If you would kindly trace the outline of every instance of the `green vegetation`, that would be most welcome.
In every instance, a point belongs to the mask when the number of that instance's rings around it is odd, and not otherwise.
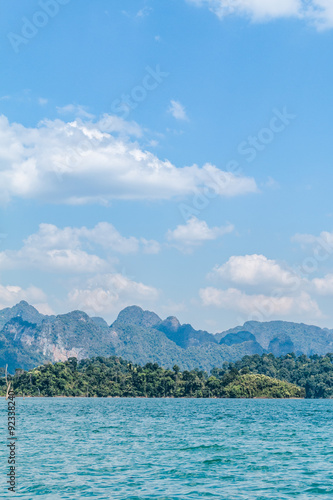
[[[293,384],[279,380],[260,374],[243,374],[245,375],[238,376],[228,385],[224,389],[224,397],[235,398],[297,398],[305,396],[305,390]]]
[[[260,375],[250,375],[246,373],[246,369],[237,370],[234,366],[217,370],[215,375],[208,376],[206,372],[199,370],[186,371],[181,372],[177,364],[172,369],[164,369],[156,363],[148,363],[143,367],[130,363],[114,356],[109,358],[96,357],[78,362],[76,358],[71,358],[67,361],[40,366],[29,371],[17,370],[14,376],[9,376],[16,394],[30,396],[51,396],[144,397],[174,397],[178,398],[187,397],[199,398],[206,397],[268,397],[277,398],[300,397],[304,396],[304,390],[292,384]],[[5,382],[2,377],[0,384],[0,394],[5,395]]]
[[[14,376],[7,375],[17,395],[45,396],[150,397],[191,397],[195,398],[214,397],[249,398],[253,397],[286,398],[295,397],[318,398],[333,398],[333,354],[307,356],[303,355],[296,357],[294,353],[279,357],[269,354],[246,356],[234,363],[224,363],[223,368],[214,368],[209,377],[205,371],[197,369],[189,371],[185,370],[181,372],[178,366],[174,365],[173,369],[164,369],[156,363],[148,363],[143,367],[114,356],[109,358],[97,357],[80,361],[72,357],[68,361],[43,365],[29,371],[17,370]],[[0,394],[5,395],[4,369],[0,375]]]
[[[261,374],[294,384],[305,389],[305,398],[333,398],[333,354],[331,353],[321,356],[316,354],[309,357],[305,355],[297,356],[293,353],[284,356],[276,357],[272,354],[245,356],[240,360],[233,363],[225,363],[222,369],[213,368],[212,374],[219,379],[223,379],[227,373],[233,370],[236,372]]]
[[[0,367],[8,364],[8,371],[13,375],[17,367],[29,370],[46,362],[57,362],[61,356],[67,356],[67,352],[80,359],[99,357],[117,356],[142,366],[150,362],[167,367],[171,367],[176,364],[183,370],[191,370],[197,367],[208,372],[215,366],[221,366],[224,361],[234,361],[240,359],[245,355],[265,352],[256,342],[247,342],[230,346],[218,344],[214,336],[204,332],[195,331],[190,325],[180,326],[176,319],[163,322],[157,315],[135,306],[125,308],[111,327],[101,318],[91,318],[81,310],[56,316],[43,316],[35,309],[22,301],[16,306],[0,311]],[[174,335],[171,331],[175,320],[177,331]]]
[[[101,318],[89,317],[85,312],[79,311],[53,316],[42,315],[26,302],[22,301],[14,307],[0,310],[0,367],[8,365],[9,373],[14,374],[17,367],[28,370],[48,362],[54,362],[66,358],[69,352],[79,359],[116,356],[142,366],[148,363],[156,363],[165,367],[179,366],[182,372],[196,368],[210,373],[214,367],[221,367],[224,362],[236,362],[245,356],[260,355],[270,353],[280,357],[292,352],[309,356],[315,353],[323,355],[333,349],[333,330],[323,329],[318,327],[281,321],[267,322],[263,323],[251,321],[233,329],[213,335],[205,331],[196,330],[189,324],[181,325],[176,317],[169,317],[163,320],[154,313],[135,306],[128,306],[120,312],[115,322],[110,326]]]

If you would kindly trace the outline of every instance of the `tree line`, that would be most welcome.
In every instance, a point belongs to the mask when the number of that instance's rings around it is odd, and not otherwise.
[[[214,368],[211,373],[218,378],[223,378],[228,371],[233,370],[243,373],[252,373],[261,374],[295,384],[304,389],[306,398],[333,398],[333,353],[322,355],[315,354],[310,356],[303,355],[297,356],[293,353],[284,356],[276,357],[272,354],[245,356],[240,360],[234,363],[225,363],[221,369]]]
[[[16,395],[36,396],[127,397],[173,397],[178,398],[189,397],[196,398],[247,397],[264,397],[285,398],[292,397],[325,398],[333,397],[333,353],[323,356],[315,355],[308,357],[304,355],[298,357],[294,353],[276,358],[273,354],[246,356],[234,363],[224,363],[221,368],[214,368],[209,375],[204,371],[198,369],[181,371],[176,364],[172,369],[164,369],[156,363],[147,363],[144,367],[114,356],[109,358],[97,357],[79,361],[75,358],[70,358],[64,362],[51,363],[40,366],[28,371],[17,369],[14,375],[7,375]],[[0,380],[0,394],[5,395],[6,383],[3,376]]]

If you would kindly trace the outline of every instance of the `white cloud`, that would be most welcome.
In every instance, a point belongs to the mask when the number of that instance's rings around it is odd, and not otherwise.
[[[140,126],[134,121],[127,121],[120,117],[113,115],[104,114],[99,120],[96,125],[101,130],[108,133],[117,133],[130,136],[138,137],[142,136],[143,132]]]
[[[234,226],[230,224],[223,226],[210,228],[205,221],[200,220],[193,216],[183,225],[179,225],[173,230],[169,230],[167,233],[167,240],[175,244],[176,247],[182,250],[188,250],[195,246],[199,245],[206,241],[214,240],[228,233],[230,233],[234,230]]]
[[[11,251],[3,252],[0,256],[0,267],[6,269],[14,269],[33,268],[49,272],[78,273],[91,273],[100,272],[109,268],[109,264],[105,261],[96,255],[93,255],[79,249],[49,249],[44,252],[38,248],[25,246],[20,250],[16,252]]]
[[[215,267],[208,277],[221,280],[226,288],[207,287],[200,290],[199,295],[204,306],[213,306],[223,309],[235,311],[247,316],[242,320],[255,319],[261,321],[267,321],[274,318],[289,319],[295,321],[303,321],[303,316],[313,321],[323,315],[316,301],[311,297],[310,292],[316,291],[314,284],[311,280],[299,276],[296,272],[263,255],[254,254],[242,256],[232,256],[225,264]],[[231,284],[235,286],[227,288]]]
[[[314,291],[320,295],[333,295],[333,274],[328,274],[323,278],[316,278],[312,280],[313,288],[314,286]]]
[[[313,319],[320,317],[321,313],[318,304],[311,296],[328,296],[333,295],[333,273],[327,274],[323,277],[317,277],[310,279],[311,274],[318,271],[318,265],[333,253],[333,233],[322,232],[319,237],[307,234],[302,235],[298,234],[292,239],[306,246],[310,245],[312,249],[311,254],[304,259],[303,263],[294,270],[290,269],[274,260],[267,259],[264,255],[257,255],[233,256],[223,265],[217,266],[208,274],[208,278],[221,280],[226,288],[232,284],[240,288],[219,289],[212,287],[205,288],[200,291],[200,295],[205,305],[213,305],[223,308],[228,308],[228,304],[235,310],[258,317],[261,313],[264,318],[287,315],[295,319],[295,315],[299,315],[298,320],[302,321],[301,313],[302,311]],[[232,307],[232,300],[236,302]],[[269,313],[265,313],[269,309]]]
[[[58,107],[56,108],[59,114],[64,115],[74,115],[72,116],[83,118],[90,119],[94,118],[94,115],[88,112],[85,106],[79,105],[69,104],[67,105],[62,107]]]
[[[300,6],[299,0],[220,0],[187,0],[199,6],[207,6],[216,14],[221,18],[231,14],[245,14],[256,20],[279,17],[293,16],[297,16]]]
[[[247,319],[257,319],[261,321],[266,321],[272,318],[280,317],[284,318],[290,316],[309,316],[313,318],[317,318],[321,317],[321,312],[316,302],[306,292],[302,292],[295,296],[272,296],[261,294],[247,294],[238,289],[232,288],[225,290],[218,289],[213,287],[207,287],[199,291],[200,298],[204,306],[214,306],[222,309],[235,311],[242,314],[247,315]]]
[[[46,315],[55,315],[55,313],[48,303],[34,303],[33,305],[41,314]]]
[[[62,230],[51,224],[40,224],[38,232],[30,236],[25,240],[22,248],[16,251],[10,250],[6,250],[0,253],[0,268],[5,269],[35,268],[41,270],[49,272],[82,273],[93,273],[100,272],[108,268],[108,263],[96,255],[90,254],[80,248],[81,244],[79,238],[79,236],[73,228],[66,228]]]
[[[207,164],[201,168],[196,165],[187,167],[177,168],[166,160],[162,161],[150,152],[142,150],[138,144],[123,137],[113,135],[106,130],[125,129],[125,123],[118,118],[108,120],[105,115],[99,123],[78,120],[68,123],[61,120],[44,121],[35,128],[27,128],[19,124],[10,124],[4,116],[0,116],[0,202],[5,203],[16,197],[59,203],[80,204],[92,202],[107,203],[112,199],[169,199],[176,196],[187,196],[211,186],[219,196],[234,196],[259,191],[253,178],[236,176],[229,172],[224,172],[212,165]],[[132,132],[138,133],[138,129],[131,123],[129,127]]]
[[[233,14],[247,16],[256,21],[265,21],[278,18],[296,18],[306,20],[316,25],[320,29],[333,28],[333,4],[331,0],[186,0],[198,6],[206,6],[220,18]]]
[[[188,119],[185,109],[185,108],[179,101],[171,100],[170,105],[168,111],[175,119],[180,120],[187,121]]]
[[[322,231],[319,236],[308,234],[303,234],[297,233],[292,237],[292,241],[300,244],[304,247],[309,246],[315,246],[319,249],[321,247],[327,251],[333,254],[333,233],[326,231]]]
[[[306,13],[309,18],[313,19],[318,28],[323,29],[333,28],[333,4],[331,0],[317,0],[311,3],[310,1],[310,6],[308,12]]]
[[[290,271],[284,268],[274,260],[267,259],[264,255],[252,254],[254,255],[236,256],[232,256],[225,264],[215,267],[209,276],[212,277],[216,276],[224,280],[240,285],[262,286],[266,285],[271,288],[276,287],[282,287],[286,288],[295,286],[299,281],[296,275]]]
[[[24,300],[32,304],[39,303],[38,305],[41,306],[40,302],[43,302],[47,299],[43,291],[37,287],[31,286],[25,289],[18,286],[6,286],[0,285],[0,309],[13,306],[22,300]],[[43,305],[46,307],[46,304]]]
[[[160,252],[161,248],[161,246],[157,241],[153,240],[147,240],[144,238],[140,238],[140,242],[142,246],[143,250],[144,253],[149,254],[157,254]]]
[[[146,240],[145,238],[127,237],[123,237],[115,228],[112,224],[105,222],[100,222],[92,229],[88,229],[84,227],[75,229],[76,234],[80,237],[85,238],[92,243],[99,245],[106,249],[123,254],[135,253],[142,249],[144,253],[148,253],[155,254],[160,252],[160,244],[154,240]]]
[[[53,272],[80,273],[97,273],[109,270],[114,266],[110,254],[116,253],[125,254],[136,253],[141,250],[145,253],[158,253],[160,249],[159,243],[153,240],[140,239],[133,237],[124,237],[116,230],[112,224],[105,222],[101,222],[91,229],[84,227],[66,227],[62,229],[52,224],[40,224],[38,232],[29,236],[24,242],[23,247],[18,251],[6,250],[0,253],[0,269],[21,268],[35,268]],[[108,254],[106,259],[86,251],[85,246],[92,248],[101,247]]]
[[[159,295],[159,291],[155,288],[132,280],[120,274],[104,274],[89,280],[86,287],[82,289],[75,289],[70,292],[68,296],[69,301],[73,307],[78,308],[90,313],[106,314],[116,312],[125,307],[132,304],[141,305],[155,301]]]
[[[125,238],[119,233],[112,224],[105,222],[101,222],[91,229],[85,227],[73,229],[80,239],[84,238],[95,244],[99,245],[110,250],[124,254],[135,253],[139,251],[140,241],[134,237]]]

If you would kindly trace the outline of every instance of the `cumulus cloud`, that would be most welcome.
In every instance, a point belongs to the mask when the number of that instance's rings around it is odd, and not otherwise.
[[[90,119],[94,118],[94,115],[90,114],[87,110],[85,106],[79,105],[69,104],[62,107],[57,107],[57,110],[59,114],[64,115],[72,115],[78,117],[86,118]]]
[[[261,294],[248,294],[238,289],[232,288],[225,290],[219,289],[212,287],[207,287],[199,291],[200,298],[204,306],[214,306],[226,310],[232,310],[247,316],[247,319],[256,319],[263,321],[279,317],[284,318],[290,316],[305,316],[314,318],[318,318],[322,315],[317,303],[312,299],[308,293],[302,292],[295,296],[272,296]]]
[[[263,255],[252,254],[254,255],[235,256],[230,257],[226,263],[220,266],[216,266],[210,274],[209,277],[218,277],[225,281],[240,285],[277,287],[285,287],[283,288],[293,287],[298,280],[297,276],[292,272],[284,268],[274,260],[269,259]]]
[[[289,18],[287,17],[302,19],[310,22],[316,25],[320,29],[333,28],[333,4],[331,0],[186,0],[198,6],[206,6],[220,18],[233,14],[238,15],[244,15],[249,17],[255,21],[265,21],[278,18]]]
[[[156,300],[159,296],[159,291],[155,288],[132,280],[120,274],[104,274],[88,280],[86,287],[72,290],[68,295],[69,301],[73,307],[78,308],[90,313],[106,314],[116,312],[125,307],[132,304],[143,305]]]
[[[41,200],[57,203],[82,204],[91,202],[106,203],[113,199],[169,199],[176,196],[187,196],[211,186],[221,196],[233,196],[257,192],[257,187],[253,178],[236,176],[229,172],[224,172],[212,165],[207,164],[201,168],[196,165],[177,168],[167,160],[161,160],[149,151],[142,150],[138,143],[122,136],[126,128],[124,121],[118,118],[104,116],[99,122],[83,121],[79,119],[72,122],[65,122],[61,120],[44,121],[35,128],[28,128],[16,123],[10,124],[5,116],[0,116],[0,202],[5,203],[14,198]],[[138,134],[139,130],[131,123],[127,132]]]
[[[327,274],[325,277],[321,278],[314,278],[312,281],[314,291],[320,295],[333,295],[333,274]]]
[[[310,278],[314,272],[318,273],[318,268],[319,264],[327,259],[333,252],[333,239],[331,233],[323,232],[319,238],[311,235],[296,235],[293,241],[298,241],[305,245],[311,245],[312,249],[312,253],[304,259],[303,263],[294,269],[290,269],[274,260],[267,259],[264,255],[259,255],[231,256],[227,262],[220,266],[216,266],[208,275],[208,279],[217,279],[222,281],[226,285],[233,284],[248,290],[254,291],[258,290],[265,293],[272,294],[282,290],[285,295],[294,296],[302,292],[320,295],[329,295],[333,294],[333,274],[328,274],[323,277]]]
[[[22,300],[24,300],[32,304],[38,304],[42,309],[42,307],[46,308],[47,304],[44,303],[46,297],[43,291],[37,287],[31,286],[25,289],[18,286],[6,286],[0,285],[0,309],[13,306]]]
[[[54,311],[48,303],[34,303],[32,304],[41,314],[46,315],[55,315],[55,313]]]
[[[145,238],[125,237],[120,234],[111,223],[101,222],[91,229],[84,227],[66,227],[62,229],[52,224],[40,224],[38,232],[29,236],[20,250],[6,250],[0,253],[0,269],[21,268],[35,268],[53,272],[80,273],[96,273],[109,271],[113,263],[109,256],[114,253],[129,254],[141,251],[145,253],[158,253],[160,249],[159,243],[153,240],[146,240]],[[87,252],[85,246],[96,248],[101,247],[107,253],[107,258],[102,258],[95,254]]]
[[[183,225],[179,225],[173,230],[169,230],[167,233],[167,240],[172,243],[178,248],[182,250],[189,250],[193,247],[201,244],[206,241],[214,240],[228,233],[230,233],[234,230],[234,226],[230,224],[223,226],[210,228],[205,221],[200,220],[193,216]]]
[[[117,133],[126,136],[140,137],[144,134],[141,128],[135,121],[127,121],[120,117],[115,115],[104,114],[97,123],[97,127],[105,132],[110,133]]]
[[[303,320],[303,316],[314,320],[322,316],[320,309],[316,301],[310,296],[320,287],[320,283],[314,284],[316,280],[312,281],[299,275],[294,271],[272,259],[269,259],[263,255],[254,254],[242,256],[231,256],[227,262],[220,266],[216,266],[207,278],[217,279],[224,283],[225,288],[210,287],[202,288],[199,293],[203,306],[213,306],[223,309],[236,311],[246,316],[244,320],[255,319],[261,321],[265,321],[276,318],[288,318],[294,320]]]
[[[300,244],[304,247],[308,246],[308,245],[312,246],[316,246],[318,248],[322,247],[322,248],[331,253],[333,253],[333,233],[326,231],[322,231],[319,236],[308,234],[303,234],[297,233],[292,237],[292,241]]]
[[[175,119],[180,120],[187,121],[188,119],[185,109],[185,108],[179,101],[171,100],[170,105],[168,111]]]
[[[0,253],[0,267],[4,269],[22,269],[33,268],[48,272],[79,273],[89,273],[100,272],[109,268],[108,263],[96,255],[93,255],[79,249],[49,249],[44,252],[40,249],[35,247],[24,246],[20,251],[8,251]]]

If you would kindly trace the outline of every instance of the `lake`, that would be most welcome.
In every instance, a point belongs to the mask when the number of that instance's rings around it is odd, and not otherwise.
[[[17,494],[8,493],[5,484],[7,471],[7,405],[5,399],[1,398],[1,428],[2,444],[0,452],[1,484],[0,498],[53,499],[72,499],[90,498],[123,500],[146,499],[217,499],[222,500],[259,499],[332,499],[333,493],[333,400],[150,399],[30,398],[17,398]]]

